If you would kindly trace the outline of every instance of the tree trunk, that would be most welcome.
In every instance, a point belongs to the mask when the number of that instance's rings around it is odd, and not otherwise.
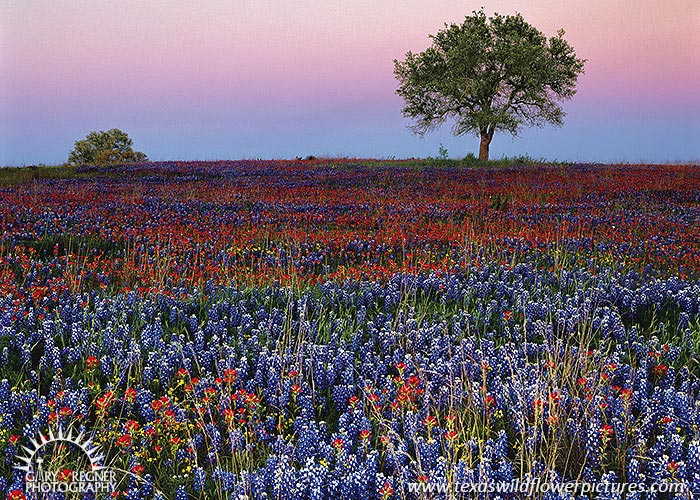
[[[491,140],[493,135],[486,132],[482,132],[481,134],[479,154],[479,161],[488,161],[489,157],[489,148]]]

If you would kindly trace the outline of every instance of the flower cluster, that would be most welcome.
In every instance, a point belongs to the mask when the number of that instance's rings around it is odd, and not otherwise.
[[[85,431],[105,454],[105,464],[123,472],[113,498],[146,500],[151,498],[418,499],[409,483],[498,481],[547,476],[557,480],[681,482],[700,495],[700,380],[697,360],[700,337],[700,261],[697,197],[700,173],[682,166],[662,166],[651,181],[646,167],[575,166],[566,171],[550,168],[504,172],[419,170],[397,166],[332,166],[322,162],[226,162],[212,165],[170,163],[124,167],[133,178],[99,178],[100,172],[77,182],[45,181],[37,187],[45,196],[30,201],[13,187],[3,189],[16,208],[0,207],[0,226],[9,245],[0,247],[0,498],[32,498],[14,465],[34,436],[69,428]],[[73,482],[77,468],[57,449],[45,451],[46,464],[58,467],[62,481]],[[509,199],[494,205],[488,198],[499,194]],[[571,187],[578,181],[588,186],[582,193]]]

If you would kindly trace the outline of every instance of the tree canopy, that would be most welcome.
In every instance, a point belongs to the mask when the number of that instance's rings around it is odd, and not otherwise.
[[[85,139],[76,141],[74,145],[74,149],[70,152],[68,160],[69,164],[80,164],[109,165],[134,162],[147,161],[147,157],[144,153],[133,150],[132,145],[133,143],[126,133],[115,128],[107,131],[90,132]]]
[[[411,130],[421,135],[440,126],[448,120],[454,120],[453,134],[458,135],[473,133],[481,137],[479,156],[482,160],[488,159],[490,143],[495,132],[502,131],[517,135],[521,125],[542,126],[547,123],[561,127],[565,114],[558,101],[569,99],[575,94],[578,76],[583,73],[585,60],[577,58],[573,48],[563,37],[565,33],[562,29],[549,39],[537,29],[526,22],[520,14],[505,16],[496,14],[488,19],[482,9],[466,17],[462,25],[452,24],[431,37],[432,45],[419,55],[408,51],[404,61],[394,60],[394,73],[400,85],[396,92],[405,100],[404,115],[414,120]]]

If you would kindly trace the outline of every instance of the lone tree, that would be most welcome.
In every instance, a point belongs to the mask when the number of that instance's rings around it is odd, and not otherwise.
[[[107,131],[92,132],[87,135],[86,139],[75,141],[74,148],[70,153],[68,160],[69,164],[78,164],[109,165],[147,161],[147,157],[144,153],[132,150],[132,141],[125,132],[115,128]]]
[[[496,131],[506,131],[515,136],[522,124],[542,127],[546,122],[561,127],[565,114],[557,101],[571,98],[575,94],[578,75],[582,74],[585,60],[577,58],[573,48],[563,39],[564,31],[559,29],[557,36],[549,38],[525,21],[520,14],[504,16],[498,14],[487,18],[482,9],[467,17],[461,25],[452,24],[430,37],[433,42],[431,47],[418,54],[407,52],[405,61],[394,61],[394,73],[400,84],[397,93],[405,100],[404,115],[414,120],[411,129],[420,136],[440,126],[449,119],[455,119],[453,133],[458,136],[471,133],[480,135],[479,160],[488,160],[490,143]]]

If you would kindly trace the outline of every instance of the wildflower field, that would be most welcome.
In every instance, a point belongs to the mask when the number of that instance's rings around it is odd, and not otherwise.
[[[689,498],[700,493],[700,169],[691,165],[557,165],[468,168],[402,162],[306,161],[165,162],[108,168],[84,167],[42,177],[2,174],[0,198],[0,498],[44,498],[27,490],[19,458],[38,436],[82,430],[103,453],[103,464],[121,473],[116,491],[84,498],[161,499],[383,499],[451,498],[451,493],[428,492],[419,485],[492,482],[539,477],[551,482],[686,484],[685,494],[630,493],[626,499]],[[79,465],[66,458],[69,450],[56,446],[43,449],[44,464],[61,471],[60,479],[70,484]],[[541,498],[625,498],[608,492],[577,495],[549,492]],[[519,493],[482,493],[479,498],[532,498]],[[58,493],[51,498],[82,498]]]

